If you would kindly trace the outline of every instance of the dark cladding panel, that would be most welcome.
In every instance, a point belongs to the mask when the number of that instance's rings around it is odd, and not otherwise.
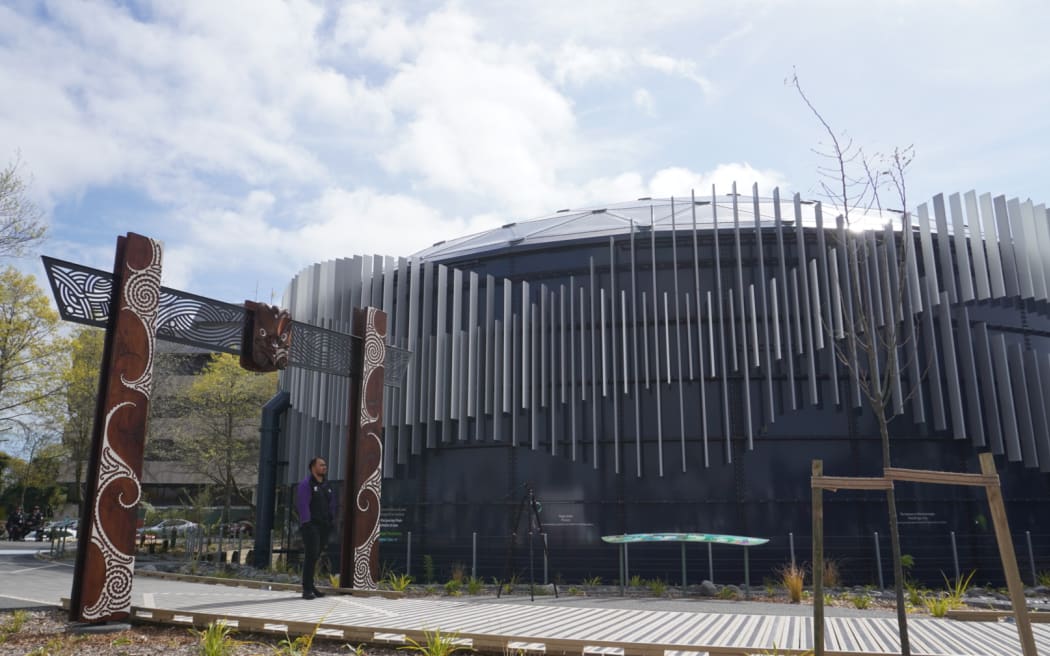
[[[980,378],[984,413],[990,450],[995,455],[1002,455],[1004,451],[1004,446],[1001,417],[997,400],[997,384],[995,374],[995,367],[992,356],[992,342],[985,322],[974,323],[974,353]]]

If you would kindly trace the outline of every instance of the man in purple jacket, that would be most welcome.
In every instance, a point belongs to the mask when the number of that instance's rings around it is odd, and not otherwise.
[[[302,595],[304,599],[313,599],[324,595],[314,586],[314,575],[319,556],[322,552],[327,550],[329,536],[337,514],[338,497],[330,482],[326,478],[327,464],[324,458],[316,457],[309,462],[309,475],[298,484],[296,491],[296,505],[300,522],[300,529],[304,546],[304,554],[302,574]]]

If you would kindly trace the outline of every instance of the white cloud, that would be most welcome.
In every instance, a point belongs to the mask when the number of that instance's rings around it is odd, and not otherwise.
[[[559,172],[579,161],[575,118],[570,101],[546,80],[525,51],[480,40],[474,20],[454,9],[430,14],[419,28],[420,49],[417,59],[404,64],[383,90],[395,112],[404,116],[404,124],[389,151],[381,155],[381,162],[390,173],[419,175],[424,187],[497,200],[515,207],[528,207],[554,189]]]
[[[642,110],[647,116],[654,117],[655,115],[655,103],[652,94],[647,90],[643,88],[637,88],[634,92],[632,97],[634,104]]]
[[[752,185],[758,183],[760,195],[770,195],[774,187],[780,187],[782,191],[788,187],[788,183],[783,174],[771,169],[762,170],[753,168],[749,163],[724,163],[717,166],[712,170],[698,173],[685,168],[673,167],[660,170],[654,174],[648,185],[651,196],[686,196],[694,189],[698,197],[710,195],[713,184],[718,195],[730,193],[732,184],[736,183],[738,193],[749,193]]]

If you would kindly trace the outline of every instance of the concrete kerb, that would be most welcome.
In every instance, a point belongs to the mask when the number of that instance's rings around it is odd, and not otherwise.
[[[194,583],[198,583],[265,590],[292,591],[301,591],[301,584],[261,581],[220,577],[213,577],[144,570],[136,570],[135,576],[173,580]],[[318,586],[322,592],[345,595],[368,597],[380,597],[392,599],[399,599],[405,595],[401,592],[386,590],[370,590],[324,586]]]

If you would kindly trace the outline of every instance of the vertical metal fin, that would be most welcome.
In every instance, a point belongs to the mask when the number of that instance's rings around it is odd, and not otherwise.
[[[1019,434],[1018,420],[1019,412],[1013,403],[1017,398],[1008,360],[1006,343],[1003,334],[989,337],[996,377],[1003,431],[1003,436],[1006,448],[1007,459],[1011,462],[1021,461],[1022,457]]]
[[[948,388],[948,392],[952,421],[951,429],[955,439],[965,439],[967,435],[963,409],[962,394],[959,383],[960,379],[957,361],[954,335],[947,292],[942,292],[941,306],[938,311],[938,321],[940,325],[940,343],[944,361],[945,381]],[[930,375],[936,375],[935,371]]]
[[[951,239],[948,227],[943,194],[936,194],[933,198],[934,213],[937,229],[937,240],[940,268],[940,279],[951,303],[957,303],[959,298],[956,289],[954,268],[951,256]]]
[[[954,193],[949,196],[949,204],[952,221],[956,261],[956,269],[959,279],[959,301],[965,302],[974,300],[974,285],[971,270],[969,242],[967,238],[966,221],[962,208],[961,199],[959,193]]]
[[[964,383],[966,395],[966,407],[968,422],[968,431],[974,447],[979,448],[986,446],[980,398],[980,386],[978,382],[975,354],[976,348],[969,319],[969,311],[965,305],[960,305],[955,309],[956,317],[956,329],[959,335],[959,342],[961,346],[958,350],[961,366],[961,377]]]
[[[965,192],[963,199],[965,203],[965,224],[968,230],[970,249],[972,256],[975,285],[975,295],[978,301],[988,299],[991,295],[991,290],[989,278],[988,264],[985,252],[985,238],[982,234],[980,217],[975,191]]]
[[[1015,391],[1014,401],[1017,412],[1018,435],[1022,454],[1022,461],[1026,467],[1038,467],[1038,461],[1033,430],[1033,423],[1031,409],[1029,403],[1029,380],[1025,370],[1025,359],[1022,344],[1011,344],[1008,348],[1008,361],[1010,369],[1011,381]]]
[[[1010,219],[1007,201],[1004,196],[998,196],[993,199],[998,236],[999,251],[1001,255],[1006,296],[1018,296],[1022,293],[1019,281],[1017,258],[1014,247],[1014,241],[1010,226]]]
[[[991,451],[995,456],[1004,454],[1003,425],[997,400],[997,389],[999,385],[996,378],[996,371],[992,353],[992,342],[985,322],[974,323],[975,347],[974,352],[980,378],[987,432]]]

